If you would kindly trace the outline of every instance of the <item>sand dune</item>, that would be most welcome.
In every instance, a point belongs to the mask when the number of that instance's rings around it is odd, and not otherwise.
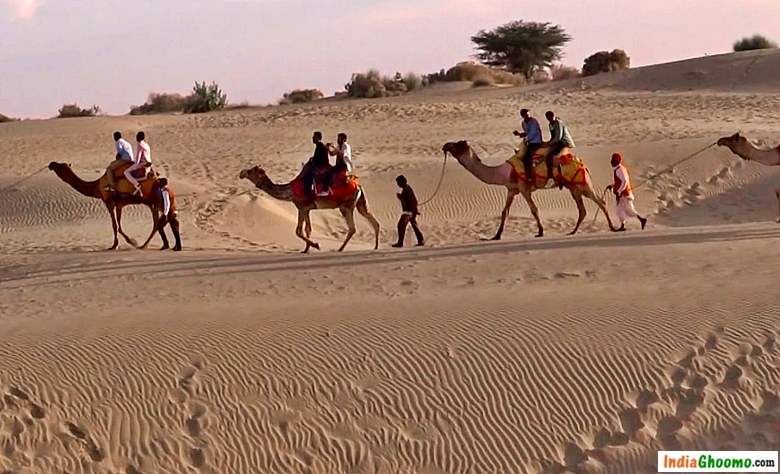
[[[777,296],[778,209],[774,191],[780,184],[780,171],[736,159],[725,149],[713,148],[669,170],[670,165],[737,130],[772,144],[778,141],[780,95],[773,89],[780,66],[777,53],[751,53],[698,59],[577,81],[520,89],[475,90],[452,86],[394,99],[243,109],[200,116],[113,117],[0,124],[0,471],[18,473],[62,472],[126,474],[171,472],[214,473],[654,473],[656,449],[780,449],[780,301]],[[443,190],[421,210],[427,247],[391,250],[399,208],[393,178],[406,174],[422,201],[432,196],[442,164],[441,144],[467,138],[486,163],[499,163],[511,155],[519,107],[556,110],[570,126],[600,191],[610,180],[609,154],[622,150],[632,171],[639,210],[652,218],[648,230],[611,234],[592,206],[579,236],[566,237],[578,214],[569,194],[555,190],[536,192],[547,236],[534,240],[535,225],[525,204],[518,199],[501,242],[480,242],[495,233],[505,190],[482,185],[453,161],[446,166]],[[168,176],[179,193],[185,252],[103,251],[111,242],[110,222],[101,203],[78,194],[47,171],[7,188],[52,160],[69,162],[84,179],[95,179],[110,158],[112,130],[148,132],[158,170]],[[237,177],[241,169],[259,164],[281,183],[293,177],[310,153],[309,135],[321,128],[329,139],[347,130],[372,213],[382,222],[382,248],[373,252],[370,227],[358,218],[358,233],[344,254],[335,253],[346,230],[338,211],[314,212],[313,235],[324,251],[301,257],[294,206],[273,200]],[[140,208],[125,213],[125,229],[139,239],[151,230],[147,210]]]

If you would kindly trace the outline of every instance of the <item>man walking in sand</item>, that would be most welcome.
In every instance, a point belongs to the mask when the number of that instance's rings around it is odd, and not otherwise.
[[[116,151],[115,160],[109,164],[106,170],[106,175],[108,184],[107,188],[110,192],[115,190],[115,185],[114,172],[121,166],[133,162],[133,152],[131,144],[123,138],[121,132],[115,130],[113,137],[115,141]]]
[[[647,223],[647,219],[639,215],[634,206],[634,197],[631,186],[629,174],[627,169],[623,164],[623,156],[619,153],[614,153],[611,158],[611,164],[613,168],[614,184],[607,187],[607,189],[612,190],[616,197],[617,203],[617,213],[622,226],[617,231],[626,231],[625,222],[630,218],[637,218],[641,224],[641,228],[644,229]]]
[[[523,158],[524,169],[526,176],[526,181],[530,183],[534,183],[533,157],[537,150],[541,147],[543,143],[541,129],[539,123],[530,113],[529,109],[522,109],[520,113],[523,120],[522,125],[523,133],[516,130],[513,133],[514,135],[525,139],[527,145],[526,152]]]
[[[424,246],[424,237],[417,224],[416,217],[419,215],[418,202],[415,194],[404,175],[401,175],[396,178],[397,185],[401,188],[401,192],[396,195],[401,202],[402,208],[402,214],[398,223],[398,239],[397,243],[391,246],[398,248],[403,247],[406,229],[410,223],[417,239],[417,246]]]

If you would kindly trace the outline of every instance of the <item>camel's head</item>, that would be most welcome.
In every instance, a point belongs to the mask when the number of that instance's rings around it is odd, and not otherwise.
[[[62,176],[63,173],[68,173],[68,172],[72,173],[71,166],[69,163],[50,162],[48,166],[48,169],[54,172],[59,176]]]
[[[462,140],[457,142],[449,142],[443,145],[442,149],[445,155],[452,154],[456,158],[461,157],[469,153],[470,149],[469,145],[466,140]]]
[[[254,167],[240,171],[240,179],[247,179],[258,185],[265,180],[268,179],[266,174],[264,170],[259,166],[254,166]]]
[[[747,143],[747,138],[743,136],[738,132],[733,135],[728,137],[723,137],[718,140],[717,143],[718,146],[726,146],[733,149],[735,147]]]

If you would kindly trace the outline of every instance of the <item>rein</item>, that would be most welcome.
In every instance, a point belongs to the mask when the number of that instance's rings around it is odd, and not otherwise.
[[[445,152],[440,175],[437,185],[432,195],[427,199],[421,203],[417,204],[422,207],[432,201],[437,195],[440,190],[444,178],[447,162],[447,156],[446,152]]]
[[[19,180],[13,183],[2,188],[0,188],[0,192],[3,192],[16,186],[29,179],[30,179],[40,173],[47,169],[48,166],[43,166],[43,167]]]

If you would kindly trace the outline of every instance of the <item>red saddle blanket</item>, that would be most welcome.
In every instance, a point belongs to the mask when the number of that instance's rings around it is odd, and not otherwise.
[[[359,181],[356,176],[348,175],[346,170],[333,173],[329,187],[326,183],[320,183],[319,175],[315,177],[315,187],[318,198],[340,201],[351,198],[357,191],[359,187]],[[313,196],[311,192],[306,192],[302,176],[298,176],[291,182],[293,197],[299,200],[304,200]]]

